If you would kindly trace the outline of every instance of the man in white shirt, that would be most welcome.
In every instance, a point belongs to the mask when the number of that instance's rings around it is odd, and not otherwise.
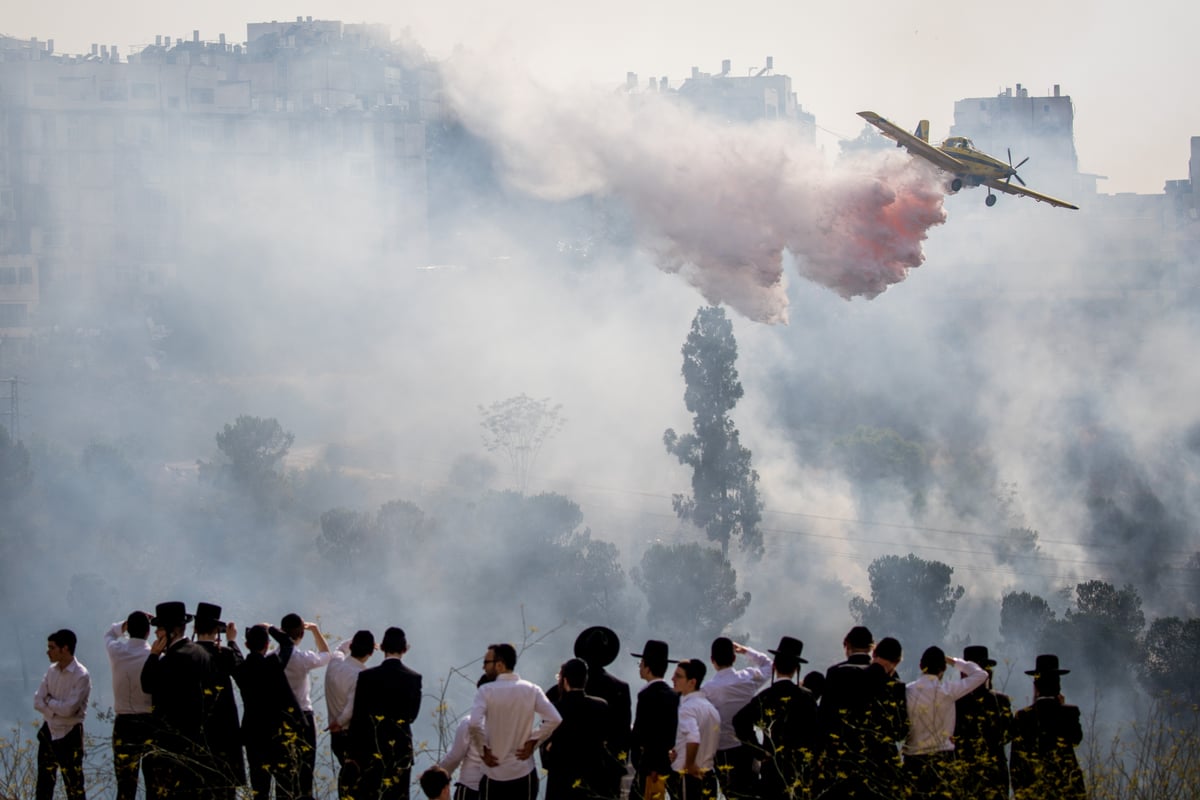
[[[85,667],[73,657],[78,639],[71,630],[63,629],[48,635],[47,654],[51,664],[34,696],[34,708],[42,714],[45,721],[38,734],[36,800],[53,800],[58,770],[62,771],[69,800],[86,800],[83,770],[83,724],[91,689],[90,675]]]
[[[299,787],[301,798],[312,798],[313,777],[315,766],[317,737],[311,697],[309,672],[328,665],[332,657],[329,646],[316,623],[304,621],[298,614],[290,613],[282,618],[280,627],[297,645],[285,668],[285,673],[306,722],[302,733],[303,741],[299,749],[295,785]],[[311,632],[318,651],[299,649],[298,644],[303,638],[305,631]]]
[[[733,718],[770,681],[772,673],[772,657],[735,642],[725,637],[719,637],[712,642],[710,654],[715,673],[705,684],[704,693],[721,718],[720,738],[714,762],[722,792],[728,800],[755,795],[751,752],[738,739],[733,726]],[[750,665],[741,669],[733,669],[737,655],[743,655]]]
[[[339,763],[338,798],[349,798],[353,793],[354,775],[346,773],[345,766],[350,746],[348,730],[354,707],[354,694],[359,674],[366,668],[366,663],[375,651],[375,639],[370,630],[360,630],[349,640],[343,641],[334,652],[325,673],[325,697],[331,737],[331,750]]]
[[[987,681],[988,672],[975,663],[948,656],[937,646],[926,649],[920,660],[921,678],[906,684],[906,699],[910,729],[903,747],[904,767],[918,797],[939,796],[949,791],[954,757],[953,737],[956,719],[956,701]],[[942,681],[947,667],[954,667],[961,676]]]
[[[720,738],[721,717],[700,687],[708,669],[700,659],[689,659],[678,663],[673,676],[673,687],[680,695],[676,741],[672,756],[672,774],[668,777],[667,790],[673,800],[700,800],[704,798],[716,798],[718,789],[714,768],[714,760]]]
[[[518,656],[512,644],[490,644],[484,659],[485,672],[495,673],[495,681],[479,686],[470,714],[469,730],[471,741],[481,749],[485,772],[480,783],[480,800],[534,800],[538,794],[538,778],[533,755],[540,743],[549,737],[561,722],[561,716],[538,686],[522,679],[514,671]],[[532,729],[535,715],[543,720],[537,730]]]
[[[104,637],[112,674],[114,716],[112,743],[117,794],[117,800],[134,800],[137,794],[139,770],[153,733],[151,696],[143,691],[140,678],[142,669],[151,648],[147,640],[150,630],[150,615],[143,611],[132,611],[125,621],[114,622],[106,632]]]

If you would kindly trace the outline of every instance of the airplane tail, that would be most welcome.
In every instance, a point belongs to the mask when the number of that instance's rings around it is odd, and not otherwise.
[[[922,141],[929,142],[929,120],[921,120],[913,134]]]

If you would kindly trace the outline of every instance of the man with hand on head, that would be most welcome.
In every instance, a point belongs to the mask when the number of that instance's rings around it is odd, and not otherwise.
[[[963,658],[988,670],[989,680],[957,701],[954,741],[960,784],[959,789],[964,795],[981,800],[1007,800],[1009,793],[1009,775],[1006,745],[1011,741],[1013,721],[1011,699],[1006,695],[993,690],[991,684],[992,668],[998,663],[989,657],[988,647],[980,645],[970,645],[963,650]]]
[[[150,617],[145,611],[132,611],[124,621],[114,622],[106,632],[104,637],[112,674],[114,719],[112,738],[113,759],[116,782],[116,800],[135,800],[138,787],[138,774],[152,734],[152,697],[142,690],[140,676],[150,649],[147,639],[150,629]]]
[[[469,732],[472,740],[483,752],[484,774],[480,784],[480,795],[483,800],[534,800],[538,793],[538,777],[533,755],[539,744],[550,736],[563,720],[539,686],[523,679],[514,671],[517,661],[516,649],[510,644],[500,643],[488,646],[484,660],[484,667],[495,675],[495,680],[479,687],[470,714]],[[541,725],[535,730],[533,726],[535,716],[541,716]]]
[[[298,614],[290,613],[282,618],[280,628],[291,637],[296,646],[286,666],[285,671],[294,694],[306,719],[306,724],[302,733],[303,741],[296,767],[299,790],[302,798],[311,798],[316,755],[316,729],[310,690],[310,672],[327,665],[332,657],[327,643],[316,623],[304,621]],[[317,647],[316,651],[300,650],[298,646],[306,631],[310,632]]]
[[[715,671],[705,684],[704,693],[721,716],[721,731],[719,747],[715,759],[718,780],[723,794],[730,800],[755,794],[755,776],[753,772],[751,751],[739,742],[733,726],[733,718],[771,679],[772,657],[720,636],[711,643],[710,659]],[[739,654],[749,662],[749,666],[734,670],[735,659]]]
[[[52,800],[58,773],[61,769],[69,800],[85,800],[86,796],[83,769],[84,744],[83,725],[91,688],[90,672],[74,657],[77,636],[69,629],[61,629],[49,635],[47,642],[47,656],[51,664],[34,695],[34,708],[42,714],[45,720],[38,733],[36,800]]]
[[[948,656],[940,647],[931,646],[922,654],[920,665],[922,676],[906,685],[907,709],[910,729],[903,747],[904,767],[917,798],[939,798],[948,795],[952,783],[954,763],[954,748],[953,739],[956,717],[956,702],[987,681],[987,672],[975,663]],[[943,680],[947,667],[955,668],[962,675]]]

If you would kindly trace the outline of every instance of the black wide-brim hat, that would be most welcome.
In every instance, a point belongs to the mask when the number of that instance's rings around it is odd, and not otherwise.
[[[782,636],[778,648],[767,650],[773,655],[784,658],[793,658],[800,663],[809,663],[807,660],[802,658],[803,645],[803,641],[787,636]]]
[[[647,640],[642,653],[631,653],[632,657],[639,658],[648,663],[656,663],[660,664],[675,663],[679,663],[678,661],[669,659],[669,647],[667,643],[659,640]]]
[[[225,629],[228,625],[220,619],[222,612],[221,606],[205,602],[199,602],[197,606],[195,614],[195,621],[214,622],[218,629]]]
[[[193,615],[187,613],[185,604],[180,601],[171,601],[157,604],[155,614],[150,621],[154,627],[170,627],[174,625],[187,624],[193,620]]]
[[[574,645],[574,655],[593,666],[600,667],[605,667],[611,664],[618,656],[620,647],[620,640],[616,633],[607,627],[599,626],[594,626],[586,629],[579,634]]]
[[[988,648],[982,645],[972,645],[964,648],[963,655],[963,659],[967,661],[972,662],[984,667],[994,667],[999,663],[995,660],[990,658]]]
[[[1035,669],[1025,671],[1025,674],[1033,676],[1048,675],[1054,674],[1061,675],[1069,674],[1070,670],[1060,669],[1058,656],[1053,654],[1041,654],[1036,657]]]

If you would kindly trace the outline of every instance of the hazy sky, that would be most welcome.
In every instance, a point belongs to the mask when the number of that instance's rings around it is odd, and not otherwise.
[[[862,127],[854,112],[870,108],[902,123],[928,117],[935,139],[947,135],[955,99],[993,95],[1020,82],[1034,94],[1047,94],[1058,83],[1076,106],[1076,137],[1081,171],[1107,176],[1100,191],[1158,193],[1166,180],[1187,177],[1190,136],[1200,135],[1200,106],[1194,102],[1191,79],[1200,72],[1200,52],[1193,45],[1200,9],[1181,0],[1152,0],[1140,3],[1014,0],[1005,4],[887,2],[809,4],[771,0],[739,8],[730,3],[643,2],[567,3],[538,0],[412,4],[362,0],[313,0],[300,4],[262,0],[161,3],[133,0],[112,4],[70,1],[9,4],[2,32],[19,37],[54,38],[59,52],[84,52],[94,43],[117,44],[125,54],[163,34],[187,38],[198,28],[203,39],[243,40],[246,22],[307,17],[390,24],[394,38],[407,32],[436,59],[448,57],[457,46],[529,69],[551,85],[621,84],[628,70],[641,77],[668,76],[674,85],[689,75],[692,65],[713,73],[727,57],[739,75],[773,55],[777,71],[791,75],[800,103],[817,117],[820,141],[831,153],[837,136],[854,137]],[[1036,187],[1037,164],[1022,171]]]

